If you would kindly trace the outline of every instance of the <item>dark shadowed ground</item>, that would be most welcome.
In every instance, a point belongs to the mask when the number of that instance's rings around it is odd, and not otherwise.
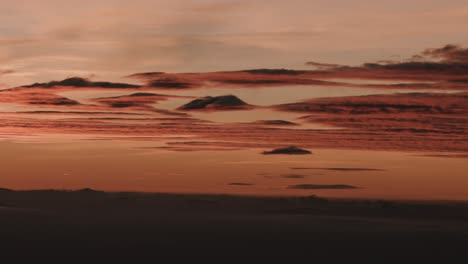
[[[416,259],[418,264],[426,260],[440,260],[444,263],[451,263],[464,254],[468,240],[468,204],[445,202],[400,202],[365,200],[339,200],[314,197],[248,197],[216,195],[149,194],[137,193],[107,193],[90,190],[73,191],[12,191],[0,189],[0,244],[3,256],[14,255],[18,257],[45,256],[55,258],[63,256],[74,257],[105,256],[109,259],[123,257],[153,257],[155,261],[164,256],[176,258],[195,256],[241,258],[254,255],[261,256],[263,260],[276,259],[281,256],[293,259],[339,261],[351,262],[369,260],[376,264],[391,260],[403,262]]]

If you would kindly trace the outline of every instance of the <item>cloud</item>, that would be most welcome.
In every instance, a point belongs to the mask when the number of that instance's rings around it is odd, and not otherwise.
[[[365,63],[362,68],[373,70],[377,70],[381,69],[388,70],[394,70],[406,72],[418,72],[422,74],[424,73],[428,74],[432,73],[439,74],[462,75],[466,75],[468,71],[468,63],[450,62],[427,62],[412,61],[408,62],[400,62],[388,64],[372,63]],[[397,76],[397,73],[394,75]]]
[[[38,90],[32,91],[27,91],[15,89],[8,90],[4,90],[0,91],[0,103],[7,103],[26,104],[38,106],[40,105],[63,106],[67,106],[67,107],[80,105],[80,103],[74,100],[61,96],[43,91]]]
[[[255,185],[251,183],[235,182],[231,182],[233,183],[228,183],[228,185],[235,186],[251,186]]]
[[[288,155],[305,155],[312,154],[312,152],[308,150],[302,149],[295,146],[288,146],[290,147],[280,148],[274,149],[270,151],[266,151],[262,152],[262,154],[267,155],[279,155],[283,154]]]
[[[320,170],[339,171],[362,171],[383,171],[382,169],[364,168],[353,168],[337,167],[323,168],[305,167],[292,167],[289,169],[296,170]]]
[[[288,174],[284,175],[281,175],[281,177],[291,179],[302,179],[306,177],[305,175],[295,174]]]
[[[447,45],[441,48],[429,49],[427,49],[420,55],[440,60],[441,62],[448,63],[468,63],[468,48],[462,48],[461,46],[450,44]]]
[[[408,59],[396,60],[379,60],[376,62],[371,62],[365,63],[359,66],[347,66],[336,64],[332,64],[313,62],[306,62],[306,65],[310,65],[315,67],[317,71],[307,73],[308,78],[325,79],[330,79],[337,78],[344,79],[349,78],[358,79],[390,79],[413,80],[432,80],[437,82],[441,82],[440,87],[447,88],[446,81],[468,78],[468,49],[457,45],[448,44],[440,48],[436,48],[426,49],[419,53],[409,57]],[[414,84],[410,87],[416,88],[422,88],[420,84]],[[451,85],[451,87],[456,87],[460,88],[462,86]],[[391,88],[391,85],[386,86]],[[468,87],[462,88],[467,89]]]
[[[142,92],[134,93],[127,95],[118,96],[110,97],[104,97],[96,98],[92,99],[93,101],[110,106],[112,108],[131,108],[135,110],[160,111],[165,111],[163,110],[158,110],[151,106],[159,101],[169,100],[167,99],[172,98],[180,98],[179,96],[158,94]],[[170,113],[170,110],[165,113]]]
[[[252,124],[256,124],[272,126],[299,126],[299,124],[297,123],[284,120],[260,120],[250,123]]]
[[[188,80],[183,80],[176,78],[167,77],[163,78],[159,78],[152,81],[150,81],[148,85],[151,87],[159,88],[178,89],[182,89],[191,88],[196,86],[196,84],[192,83]],[[148,72],[145,76],[149,76]]]
[[[196,99],[188,103],[177,108],[179,110],[189,111],[190,110],[249,110],[253,108],[253,106],[248,104],[237,97],[233,95],[226,95],[222,96],[218,96],[212,97],[210,96]]]
[[[240,72],[246,72],[251,74],[266,75],[298,75],[303,74],[308,72],[306,71],[297,70],[281,69],[253,69],[249,70],[244,70]]]
[[[351,185],[337,184],[330,185],[314,184],[300,184],[296,185],[292,185],[288,186],[288,189],[308,190],[330,189],[336,190],[347,189],[354,189],[359,188]]]
[[[307,62],[304,64],[308,66],[312,66],[314,67],[318,70],[322,70],[327,71],[337,69],[344,66],[337,64],[322,63],[311,61]]]
[[[432,148],[437,149],[443,145],[450,148],[454,147],[458,144],[466,145],[464,139],[468,126],[466,121],[468,112],[468,92],[458,93],[404,93],[385,95],[351,96],[345,97],[319,98],[301,102],[276,106],[278,110],[308,113],[301,120],[313,123],[321,123],[341,128],[342,135],[346,137],[347,141],[338,144],[350,144],[355,140],[367,148],[379,148],[391,141],[393,146],[387,145],[390,149],[405,147],[404,145],[412,145],[411,147],[424,149],[420,142],[430,143]],[[329,170],[346,171],[346,168],[322,168]],[[436,143],[440,140],[448,140],[443,143]],[[331,130],[323,132],[330,135]],[[330,139],[331,143],[335,139]]]
[[[466,152],[467,111],[466,93],[412,93],[406,94],[324,98],[270,107],[277,110],[298,112],[308,116],[296,121],[301,123],[308,122],[329,124],[340,129],[314,130],[298,129],[294,130],[280,129],[257,125],[237,123],[229,124],[184,119],[170,120],[155,119],[162,115],[198,115],[190,112],[182,113],[154,109],[153,104],[168,97],[136,91],[155,90],[151,83],[159,80],[159,88],[172,89],[181,87],[160,87],[167,84],[182,82],[189,84],[187,89],[207,88],[262,87],[290,84],[305,84],[367,87],[371,84],[359,82],[337,83],[332,79],[342,77],[392,80],[372,87],[401,89],[419,87],[435,89],[467,89],[468,74],[463,75],[462,47],[449,47],[432,50],[430,54],[438,54],[438,59],[431,57],[431,61],[424,61],[425,55],[421,53],[418,61],[384,62],[357,67],[341,67],[329,71],[274,69],[265,69],[196,73],[164,73],[158,72],[133,75],[150,85],[141,87],[128,84],[128,95],[84,100],[80,105],[59,96],[62,91],[79,90],[94,93],[102,92],[101,87],[115,87],[115,83],[95,82],[82,78],[70,78],[66,80],[32,84],[28,89],[24,87],[0,92],[0,102],[6,104],[21,104],[21,113],[14,113],[15,109],[4,106],[9,116],[2,116],[3,128],[14,131],[18,129],[31,133],[82,133],[118,135],[193,135],[193,142],[170,142],[165,149],[182,151],[197,150],[256,149],[270,149],[284,147],[283,154],[291,154],[288,146],[300,146],[305,149],[316,148],[374,149],[383,150],[423,150],[457,152]],[[273,120],[259,121],[255,124],[288,125],[290,120]],[[361,168],[319,168],[336,171],[364,170]],[[146,115],[139,119],[124,118],[123,114]],[[393,81],[404,77],[412,81],[404,84]],[[419,81],[427,78],[433,81],[420,85]],[[264,89],[265,95],[269,96],[268,89]],[[321,81],[328,78],[334,81]],[[27,119],[29,113],[34,117]],[[87,87],[82,90],[75,87]]]
[[[201,72],[203,73],[174,73],[152,72],[137,73],[129,75],[126,77],[138,79],[146,83],[146,86],[161,89],[190,89],[216,87],[220,85],[231,87],[242,87],[246,88],[278,86],[289,85],[336,85],[341,83],[320,80],[316,80],[316,71],[281,69],[255,69],[235,71]],[[347,85],[342,83],[340,85]]]
[[[427,49],[418,54],[414,55],[410,58],[402,61],[381,61],[374,63],[366,63],[362,66],[367,69],[375,69],[398,70],[411,72],[412,71],[420,71],[434,73],[457,74],[467,74],[468,70],[468,49],[457,45],[449,44],[439,48],[433,48]]]
[[[15,73],[16,71],[9,69],[0,69],[0,75],[3,75]]]
[[[52,81],[45,83],[36,83],[29,85],[21,86],[27,88],[41,87],[46,88],[61,87],[65,86],[70,87],[79,87],[110,88],[138,88],[141,86],[132,84],[122,83],[100,82],[92,82],[87,79],[78,77],[73,77],[58,81]]]
[[[422,154],[421,156],[431,157],[435,157],[440,158],[438,157],[447,158],[461,158],[468,159],[468,154]]]
[[[250,149],[255,153],[265,149],[281,148],[279,152],[288,154],[292,151],[287,146],[300,146],[305,149],[318,148],[376,150],[420,151],[465,153],[467,149],[466,132],[468,128],[466,117],[468,113],[467,93],[445,94],[432,94],[422,93],[329,98],[315,99],[288,106],[282,110],[303,112],[308,116],[299,121],[329,124],[341,128],[327,130],[277,129],[273,130],[247,124],[227,124],[208,122],[182,116],[184,118],[171,118],[168,112],[157,112],[157,109],[137,109],[129,106],[123,111],[118,111],[107,104],[123,101],[143,105],[152,105],[153,100],[165,98],[146,93],[137,93],[121,96],[95,99],[95,104],[64,105],[55,103],[63,98],[55,94],[71,90],[68,88],[17,88],[0,92],[0,101],[3,110],[0,120],[3,130],[9,133],[36,134],[60,133],[65,134],[87,134],[112,136],[141,137],[145,140],[162,140],[150,138],[155,136],[190,135],[189,141],[185,138],[181,141],[170,140],[163,149],[177,151],[219,151],[241,149]],[[308,168],[335,171],[366,171],[372,169],[362,168],[334,167]],[[267,160],[255,162],[268,163],[277,162],[268,157],[258,158]],[[7,104],[22,104],[15,108]],[[93,90],[99,88],[86,88],[87,93]],[[429,112],[423,109],[434,109]]]
[[[465,85],[468,78],[468,64],[467,57],[468,49],[454,45],[447,45],[441,48],[427,49],[407,59],[398,61],[394,60],[380,60],[376,62],[365,63],[360,66],[347,66],[338,64],[314,62],[313,60],[305,64],[316,68],[312,70],[294,70],[281,68],[267,69],[263,68],[237,71],[225,71],[196,73],[164,73],[160,72],[135,74],[128,76],[143,80],[150,86],[161,88],[184,89],[204,87],[214,87],[213,83],[235,87],[261,87],[291,85],[336,85],[352,87],[397,88],[425,89],[430,88],[453,89],[468,89],[468,85]],[[415,82],[402,84],[374,84],[337,82],[332,79],[349,79],[392,79],[418,81],[434,81],[434,83]]]
[[[467,93],[462,92],[460,93],[404,93],[385,95],[351,96],[345,97],[319,98],[301,102],[281,105],[276,106],[277,109],[287,111],[294,111],[312,113],[324,113],[338,115],[367,115],[374,114],[378,115],[393,114],[433,114],[462,115],[468,113],[468,104],[466,101]]]
[[[341,0],[336,5],[324,0],[315,1],[295,0],[291,2],[277,1],[251,1],[145,0],[129,1],[115,0],[87,1],[70,0],[66,2],[54,0],[44,0],[37,3],[30,1],[5,1],[2,5],[0,24],[9,26],[0,27],[0,58],[13,65],[21,64],[23,71],[38,73],[34,78],[16,77],[15,81],[39,82],[51,78],[44,75],[44,62],[52,70],[89,70],[109,79],[135,71],[167,70],[172,71],[204,71],[240,69],[249,67],[302,67],[302,58],[313,57],[322,60],[328,59],[356,63],[363,58],[371,58],[375,51],[363,50],[371,45],[379,52],[394,52],[402,47],[413,49],[426,43],[429,38],[432,44],[440,40],[441,34],[451,41],[461,38],[465,23],[466,11],[453,3],[433,3],[426,5],[407,3],[402,4],[403,0],[376,3],[367,0],[356,5]],[[85,61],[61,60],[51,61],[51,58],[64,55],[85,58]],[[411,24],[409,28],[401,28],[402,24]],[[43,62],[33,62],[39,56]]]

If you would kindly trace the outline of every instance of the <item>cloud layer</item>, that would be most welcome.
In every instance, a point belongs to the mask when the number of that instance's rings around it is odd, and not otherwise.
[[[407,61],[358,66],[343,66],[322,70],[260,69],[198,73],[171,73],[151,72],[132,74],[142,85],[96,81],[76,77],[50,82],[36,83],[0,91],[0,108],[2,112],[0,133],[22,135],[55,133],[105,135],[112,139],[120,136],[143,137],[147,140],[159,140],[153,135],[164,136],[180,135],[192,138],[166,142],[164,149],[181,151],[202,150],[231,150],[244,148],[287,149],[297,145],[298,149],[333,148],[358,149],[467,152],[468,148],[466,137],[467,132],[468,100],[468,73],[461,71],[466,49],[456,46],[449,45],[439,48],[426,50],[420,53],[432,61]],[[243,88],[254,92],[247,102],[260,97],[254,93],[261,88],[267,97],[271,88],[289,90],[292,85],[305,85],[311,89],[318,86],[325,86],[328,91],[339,91],[334,97],[296,100],[285,104],[257,106],[247,105],[235,95]],[[383,93],[363,96],[344,96],[340,94],[342,87],[350,87],[366,94],[371,87],[374,93]],[[200,105],[211,111],[183,111],[187,106]],[[232,94],[232,96],[209,96],[214,89]],[[239,116],[248,117],[249,121],[231,121]],[[326,125],[327,129],[305,126],[309,124]],[[399,88],[400,94],[388,94],[387,90]],[[369,82],[356,83],[355,78],[366,79]],[[77,93],[86,95],[83,100]],[[184,86],[172,85],[183,82]],[[161,84],[155,87],[154,82]],[[218,115],[217,119],[209,118]]]
[[[39,3],[31,0],[20,0],[3,2],[0,18],[0,50],[1,68],[16,71],[0,81],[9,86],[67,78],[76,75],[87,77],[94,76],[115,82],[122,76],[135,72],[153,71],[190,72],[228,70],[252,68],[304,67],[303,62],[309,60],[330,62],[334,64],[352,64],[379,59],[392,59],[395,54],[405,56],[429,46],[441,46],[444,42],[468,44],[463,37],[468,11],[463,0],[447,0],[383,1],[359,0],[355,1],[337,0],[332,3],[324,0],[313,1],[301,0],[284,1],[244,0],[138,0],[129,2],[121,0],[77,1],[44,0]]]

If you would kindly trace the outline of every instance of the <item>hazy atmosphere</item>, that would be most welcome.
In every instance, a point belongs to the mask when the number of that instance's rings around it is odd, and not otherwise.
[[[299,256],[334,257],[348,262],[353,254],[381,259],[390,249],[393,257],[411,256],[440,257],[445,261],[456,257],[468,238],[468,1],[446,0],[380,1],[372,0],[223,0],[84,0],[0,1],[0,228],[2,249],[45,255],[52,249],[64,255],[84,254],[114,256],[177,252],[178,256],[213,254],[226,255]]]
[[[153,71],[188,72],[231,70],[258,68],[309,68],[303,64],[310,60],[322,62],[354,65],[382,60],[400,60],[427,48],[437,47],[450,43],[463,45],[468,43],[465,27],[468,22],[468,9],[465,0],[416,0],[412,1],[338,0],[293,0],[289,1],[265,0],[167,0],[137,0],[133,1],[107,0],[93,1],[89,0],[69,1],[49,0],[37,1],[2,1],[0,13],[0,55],[2,76],[0,83],[5,86],[20,85],[31,82],[61,79],[76,75],[114,81],[131,73]]]

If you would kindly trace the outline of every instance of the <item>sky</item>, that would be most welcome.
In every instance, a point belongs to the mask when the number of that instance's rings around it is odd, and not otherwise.
[[[314,61],[352,65],[387,59],[403,59],[424,49],[440,47],[446,44],[468,45],[468,5],[466,0],[395,0],[391,1],[375,0],[223,0],[54,0],[23,0],[9,1],[1,0],[0,17],[0,88],[61,79],[72,76],[86,77],[98,80],[122,81],[122,77],[132,73],[154,71],[177,72],[194,72],[266,68],[307,68],[305,62]]]
[[[468,109],[467,93],[468,89],[468,0],[104,0],[0,0],[0,147],[5,148],[0,155],[27,165],[19,169],[16,161],[0,168],[0,175],[9,175],[3,185],[13,189],[34,188],[78,189],[87,187],[107,190],[248,193],[276,195],[297,193],[295,181],[307,187],[300,192],[310,194],[309,186],[357,186],[358,190],[335,190],[340,195],[440,199],[468,199],[466,192]],[[292,146],[311,151],[313,155],[302,157],[261,155],[275,150],[289,155]],[[290,168],[309,168],[313,171],[294,172]],[[442,177],[448,168],[451,177]],[[106,164],[121,164],[110,169]],[[121,83],[134,83],[142,86],[125,85]],[[284,68],[294,70],[262,70]],[[355,151],[369,152],[362,156]],[[83,77],[56,82],[71,77]]]

